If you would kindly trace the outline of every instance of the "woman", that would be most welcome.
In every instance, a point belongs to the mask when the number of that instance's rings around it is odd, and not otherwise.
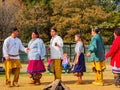
[[[81,84],[82,82],[83,71],[84,73],[86,70],[85,62],[84,55],[84,46],[83,41],[81,35],[77,34],[75,36],[76,45],[75,48],[75,52],[76,54],[75,59],[73,65],[74,63],[74,72],[73,70],[74,75],[78,77],[78,82],[77,80],[76,84]]]
[[[103,86],[104,85],[103,78],[103,72],[106,67],[105,64],[104,59],[105,61],[105,52],[104,43],[102,39],[102,38],[99,33],[100,29],[98,28],[93,28],[91,33],[93,37],[92,38],[90,44],[88,48],[88,51],[87,56],[89,57],[88,60],[89,61],[90,61],[92,65],[92,69],[95,74],[96,81],[95,79],[94,83],[93,81],[92,84],[96,85],[100,86],[98,85]]]
[[[44,57],[45,53],[45,48],[43,47],[45,47],[43,42],[40,38],[39,40],[39,33],[36,31],[35,30],[32,34],[32,38],[29,43],[28,46],[28,47],[30,50],[28,53],[29,64],[28,65],[27,71],[31,76],[32,80],[33,79],[32,83],[35,84],[39,85],[40,83],[40,79],[42,75],[41,73],[46,71],[43,63],[42,58]]]
[[[119,87],[120,89],[120,28],[116,28],[114,31],[114,36],[115,38],[113,42],[109,52],[106,54],[106,58],[110,57],[111,55],[111,60],[110,64],[112,67],[112,71],[114,75],[114,80],[115,86]]]

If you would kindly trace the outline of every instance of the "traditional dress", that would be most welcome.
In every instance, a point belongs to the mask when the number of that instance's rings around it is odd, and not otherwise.
[[[45,50],[45,46],[42,40],[38,38],[35,39],[33,39],[29,42],[28,47],[29,49],[30,47],[30,51],[28,53],[28,59],[29,61],[28,65],[27,72],[32,75],[33,80],[36,80],[34,81],[39,82],[39,78],[40,79],[42,74],[40,74],[46,71],[45,68],[44,64],[42,60],[42,59],[45,55],[46,51]]]
[[[20,49],[21,51],[25,51],[25,48],[22,44],[20,39],[16,37],[17,38],[13,38],[12,36],[10,36],[4,40],[3,49],[3,57],[5,57],[10,56],[10,60],[6,60],[4,63],[5,69],[6,73],[5,71],[6,77],[6,84],[8,85],[9,84],[10,85],[11,83],[10,76],[12,72],[14,75],[13,85],[14,85],[18,82],[20,71],[21,66],[19,54]]]
[[[92,62],[92,69],[94,73],[95,71],[96,77],[95,83],[94,81],[93,84],[99,85],[103,85],[103,72],[106,67],[105,64],[104,59],[105,61],[105,52],[104,43],[100,35],[98,34],[96,34],[96,35],[92,37],[90,44],[88,48],[88,52],[92,53],[91,54],[91,55],[88,59],[88,61]]]
[[[79,74],[82,75],[83,75],[83,72],[86,72],[85,60],[84,55],[84,50],[83,43],[79,41],[76,43],[75,49],[75,53],[80,56],[79,57],[78,63],[74,66],[74,71],[72,72],[78,76]]]
[[[57,35],[51,39],[50,44],[50,50],[52,62],[52,71],[54,74],[54,78],[57,79],[61,79],[62,67],[63,51],[63,41],[61,37]],[[58,46],[55,46],[55,44],[56,42]]]
[[[117,36],[117,38],[115,38],[113,42],[109,52],[106,54],[106,58],[110,57],[111,55],[111,59],[110,64],[112,67],[112,71],[114,74],[118,74],[119,75],[114,77],[115,85],[118,86],[119,85],[120,87],[120,57],[119,59],[120,55],[120,36]]]

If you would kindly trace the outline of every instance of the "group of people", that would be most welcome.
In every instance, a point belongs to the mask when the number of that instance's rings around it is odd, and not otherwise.
[[[6,81],[6,85],[10,87],[13,86],[19,87],[18,83],[21,65],[20,61],[19,52],[20,50],[26,52],[28,55],[28,64],[27,71],[30,76],[31,79],[32,77],[32,81],[31,83],[39,85],[40,84],[40,80],[42,76],[42,73],[46,71],[45,67],[43,62],[46,51],[44,43],[42,39],[40,38],[39,37],[39,33],[36,31],[32,32],[31,38],[32,38],[28,44],[28,47],[26,48],[22,45],[21,40],[17,37],[19,32],[17,28],[12,28],[11,31],[11,36],[10,36],[4,40],[3,49],[3,55],[5,58],[6,59],[4,63],[5,69]],[[88,49],[87,56],[90,58],[88,59],[91,63],[93,72],[95,73],[95,76],[96,78],[94,82],[91,82],[95,85],[104,85],[103,76],[103,72],[106,68],[105,62],[105,58],[112,57],[110,63],[112,67],[112,71],[114,75],[115,86],[120,87],[120,57],[119,59],[120,53],[120,28],[116,28],[114,31],[114,36],[115,38],[109,52],[105,55],[105,52],[104,43],[99,33],[100,29],[99,28],[95,28],[91,30],[92,38],[89,46]],[[64,61],[62,60],[67,59],[67,57],[65,53],[63,56],[63,42],[62,38],[58,35],[57,30],[54,28],[52,28],[50,32],[51,36],[50,45],[49,44],[50,56],[51,57],[49,61],[49,62],[53,64],[49,65],[51,67],[51,71],[54,75],[54,80],[59,79],[61,80],[62,66],[63,63],[63,67],[66,71],[67,64],[66,66],[66,60]],[[73,68],[73,74],[78,77],[77,84],[81,84],[83,82],[82,80],[83,72],[86,72],[85,57],[84,58],[85,50],[83,39],[81,35],[79,34],[75,34],[75,40],[76,44],[75,49],[75,56],[73,64],[71,68],[71,71]],[[10,75],[12,74],[14,74],[14,78],[11,86],[11,82]]]

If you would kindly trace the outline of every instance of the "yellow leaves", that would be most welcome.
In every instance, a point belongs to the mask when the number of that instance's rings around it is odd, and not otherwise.
[[[53,0],[52,5],[53,5],[53,16],[51,16],[50,20],[52,21],[53,27],[56,27],[59,31],[59,33],[63,36],[65,40],[71,39],[74,35],[76,33],[84,32],[85,33],[89,33],[92,32],[88,30],[90,30],[90,26],[92,26],[100,24],[109,18],[109,14],[105,13],[101,7],[95,5],[93,0],[85,0],[87,1],[83,0],[61,0],[61,2],[58,1],[60,0]],[[83,36],[85,36],[84,34]]]

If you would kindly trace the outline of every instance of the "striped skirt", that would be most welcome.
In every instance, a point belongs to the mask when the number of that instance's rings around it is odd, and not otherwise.
[[[120,68],[118,68],[114,66],[113,68],[112,66],[112,72],[115,73],[119,73],[120,75]]]
[[[27,68],[27,72],[30,74],[37,74],[42,73],[46,71],[44,64],[42,60],[29,60],[28,67]]]
[[[116,67],[116,63],[115,62],[113,68],[112,66],[112,71],[113,73],[117,73],[120,74],[120,68]]]

